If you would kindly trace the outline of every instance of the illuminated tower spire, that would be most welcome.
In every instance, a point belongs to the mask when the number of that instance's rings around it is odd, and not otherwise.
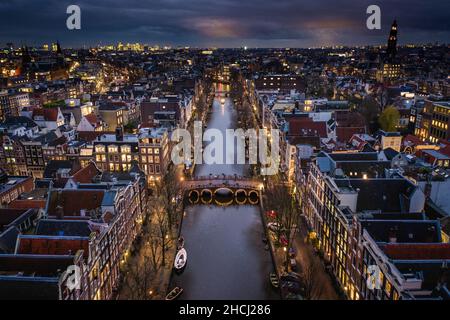
[[[394,58],[397,52],[397,23],[395,19],[393,23],[394,24],[392,24],[388,40],[387,53],[388,57],[390,58]]]

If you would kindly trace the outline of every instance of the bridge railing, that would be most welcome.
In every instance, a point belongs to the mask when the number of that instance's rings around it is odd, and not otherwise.
[[[251,189],[259,188],[260,184],[258,180],[245,177],[241,176],[228,175],[210,176],[203,176],[185,180],[185,184],[192,188],[197,188],[226,187],[236,188]]]
[[[188,178],[186,180],[187,182],[192,181],[200,181],[223,180],[242,181],[250,181],[255,182],[258,180],[247,177],[238,175],[226,175],[223,174],[219,175],[199,176],[198,177]]]

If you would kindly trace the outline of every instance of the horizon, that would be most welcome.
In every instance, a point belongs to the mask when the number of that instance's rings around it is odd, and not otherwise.
[[[347,45],[339,45],[311,47],[232,47],[212,47],[190,46],[184,46],[180,45],[176,46],[172,46],[154,43],[156,44],[145,43],[137,41],[135,42],[126,42],[118,41],[114,43],[91,45],[88,47],[84,45],[76,47],[74,46],[66,46],[58,40],[37,44],[32,46],[22,42],[18,46],[15,42],[13,45],[17,50],[20,47],[25,47],[33,49],[41,49],[42,51],[44,45],[50,45],[59,42],[62,48],[62,49],[77,50],[99,48],[110,46],[116,46],[120,43],[124,45],[128,45],[137,44],[153,48],[157,47],[161,50],[183,49],[187,50],[191,49],[202,50],[222,50],[226,49],[241,50],[265,50],[274,49],[297,50],[319,50],[334,49],[338,50],[343,49],[351,49],[356,48],[360,49],[373,48],[377,48],[381,49],[387,47],[386,43],[375,44]],[[396,45],[399,48],[408,48],[409,46],[418,47],[424,46],[426,47],[430,46],[435,47],[450,46],[450,42],[444,42],[434,41],[436,42],[420,43],[405,43]],[[7,49],[7,45],[0,48]],[[132,50],[123,50],[126,51],[134,51]],[[51,51],[49,47],[49,51]]]

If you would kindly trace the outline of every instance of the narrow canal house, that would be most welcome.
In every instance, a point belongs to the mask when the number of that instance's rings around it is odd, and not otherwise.
[[[306,182],[307,186],[304,190],[302,205],[302,209],[311,231],[309,235],[323,255],[344,292],[351,299],[369,299],[366,293],[363,282],[367,277],[367,270],[360,262],[365,251],[367,242],[363,242],[364,236],[369,234],[365,227],[364,223],[359,221],[368,214],[382,213],[405,214],[399,218],[406,218],[408,213],[423,213],[425,198],[423,193],[418,187],[395,171],[390,170],[390,163],[382,159],[378,152],[354,153],[342,153],[330,154],[321,151],[311,163]],[[379,299],[391,299],[399,297],[401,288],[395,289],[394,283],[386,282],[387,276],[382,283],[389,288],[389,295],[372,297]]]
[[[39,222],[33,235],[18,235],[15,251],[0,255],[0,261],[4,261],[0,271],[0,296],[13,295],[35,299],[85,300],[96,299],[112,299],[120,278],[120,267],[127,261],[132,243],[139,234],[147,207],[147,184],[145,176],[134,163],[129,172],[117,173],[106,172],[96,177],[92,183],[69,183],[67,187],[50,189],[45,212],[45,218]],[[80,267],[80,288],[71,290],[67,286],[67,279],[63,273],[68,267],[74,265]]]

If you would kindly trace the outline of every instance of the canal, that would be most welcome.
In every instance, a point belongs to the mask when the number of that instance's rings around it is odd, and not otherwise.
[[[186,208],[186,212],[183,221],[181,233],[185,240],[185,246],[188,256],[187,266],[181,275],[174,273],[171,282],[171,288],[178,286],[182,287],[184,291],[180,299],[278,299],[279,295],[271,286],[269,280],[269,274],[273,269],[272,259],[263,242],[263,228],[259,206],[246,205],[236,206],[194,205]],[[209,119],[208,128],[215,128],[221,130],[225,136],[225,130],[229,128],[236,128],[237,118],[231,99],[219,94],[215,98]],[[195,176],[222,175],[248,175],[248,167],[244,165],[232,165],[220,164],[206,165],[196,165]]]

